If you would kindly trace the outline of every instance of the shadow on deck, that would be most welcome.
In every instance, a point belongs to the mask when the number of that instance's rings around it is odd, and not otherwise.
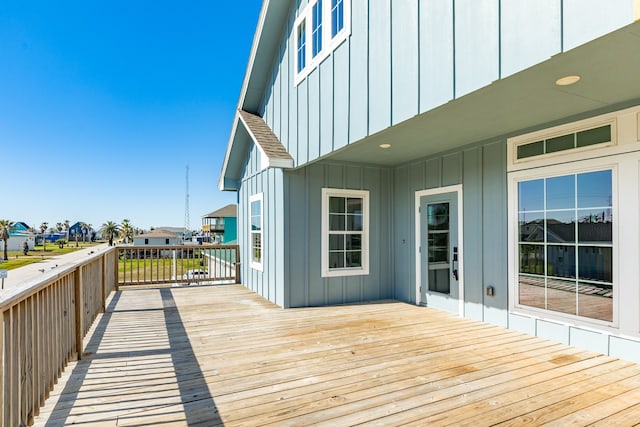
[[[85,359],[70,366],[36,420],[36,425],[150,426],[155,425],[312,425],[501,425],[554,423],[558,425],[635,425],[640,419],[640,366],[635,364],[433,310],[390,301],[373,304],[281,310],[239,285],[133,290],[115,293],[105,314],[96,323],[88,336]]]

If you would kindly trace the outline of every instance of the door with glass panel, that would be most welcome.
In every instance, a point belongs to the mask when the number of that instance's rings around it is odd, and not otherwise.
[[[458,239],[458,208],[457,204],[458,192],[449,192],[440,194],[423,196],[420,199],[420,249],[421,269],[420,292],[422,304],[456,313],[459,311],[459,303],[460,257]]]

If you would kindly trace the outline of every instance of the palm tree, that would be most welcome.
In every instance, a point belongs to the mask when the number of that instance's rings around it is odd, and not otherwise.
[[[46,246],[45,231],[47,230],[48,226],[48,222],[44,222],[39,226],[42,235],[43,245],[43,252],[46,252]]]
[[[56,229],[59,233],[63,230],[64,226],[64,224],[60,222],[59,221],[56,225]]]
[[[0,239],[2,239],[4,243],[3,248],[4,246],[4,254],[3,258],[6,262],[8,259],[8,240],[10,237],[10,233],[13,229],[14,223],[9,220],[0,220]]]
[[[83,243],[86,242],[86,234],[87,234],[89,229],[89,225],[86,223],[82,222],[81,224],[82,238]]]
[[[109,246],[113,246],[113,239],[120,233],[120,228],[118,224],[112,221],[107,222],[102,224],[102,226],[100,230],[103,237],[109,239]]]
[[[70,222],[68,219],[64,221],[64,228],[66,231],[66,238],[68,242],[69,240],[69,236]]]
[[[125,242],[126,243],[128,243],[133,240],[134,230],[134,229],[129,219],[123,219],[121,226],[121,234],[123,238],[124,236]]]

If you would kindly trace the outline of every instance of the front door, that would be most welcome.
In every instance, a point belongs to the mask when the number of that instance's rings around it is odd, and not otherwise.
[[[422,305],[433,307],[460,314],[461,308],[460,300],[461,296],[461,247],[459,243],[459,233],[458,190],[440,193],[423,195],[419,197],[420,271],[419,293]]]

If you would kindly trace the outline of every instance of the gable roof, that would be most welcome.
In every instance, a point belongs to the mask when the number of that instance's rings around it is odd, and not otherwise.
[[[262,167],[279,167],[284,168],[293,167],[294,162],[290,155],[285,156],[282,152],[286,153],[286,149],[260,117],[255,114],[259,110],[265,88],[269,82],[270,71],[273,59],[278,49],[282,34],[288,29],[287,21],[292,7],[296,5],[295,1],[276,0],[276,1],[264,0],[262,5],[247,67],[228,145],[218,185],[220,190],[236,191],[239,187],[239,182],[246,157],[251,142],[255,143],[261,151],[263,162]],[[264,128],[268,129],[277,142],[277,147],[273,152],[274,144],[272,137],[265,137]],[[245,112],[260,119],[262,124],[258,123],[250,116],[248,122]]]
[[[237,204],[229,204],[229,205],[205,215],[203,215],[203,218],[211,218],[232,217],[237,217]]]
[[[134,236],[134,238],[177,238],[180,237],[176,234],[168,231],[160,230],[154,230],[147,233],[142,234]]]

